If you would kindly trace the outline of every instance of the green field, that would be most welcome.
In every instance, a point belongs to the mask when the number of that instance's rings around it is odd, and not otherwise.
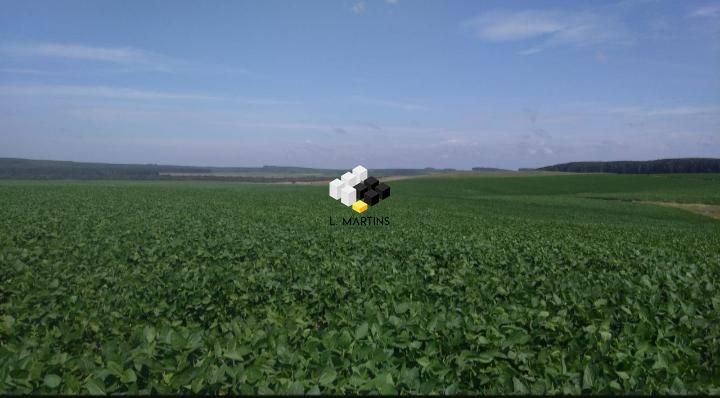
[[[720,174],[655,176],[606,175],[422,178],[391,182],[392,197],[364,215],[390,218],[390,225],[342,226],[340,220],[355,213],[327,197],[327,186],[310,186],[185,182],[0,182],[0,393],[566,393],[720,393],[720,221],[681,210],[631,202],[641,200],[720,204]]]

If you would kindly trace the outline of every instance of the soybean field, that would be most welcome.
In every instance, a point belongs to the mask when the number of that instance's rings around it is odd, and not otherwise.
[[[632,394],[720,394],[720,220],[679,208],[663,207],[654,202],[720,206],[720,175],[501,175],[425,177],[390,182],[392,196],[360,216],[328,196],[326,185],[137,181],[0,181],[0,394],[208,394],[411,394]],[[343,218],[387,217],[390,224],[342,225]]]

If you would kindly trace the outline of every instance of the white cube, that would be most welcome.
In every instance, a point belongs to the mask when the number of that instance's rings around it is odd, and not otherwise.
[[[340,199],[343,204],[347,206],[351,206],[355,201],[356,203],[356,191],[353,187],[346,185],[341,189],[341,192]]]
[[[345,183],[338,179],[335,179],[329,183],[329,194],[332,198],[337,200],[340,199],[341,191],[341,190],[345,185]]]
[[[350,172],[347,172],[341,176],[341,180],[346,184],[351,187],[353,187],[359,183],[360,181],[358,177],[354,174]]]
[[[359,178],[359,182],[358,183],[362,182],[366,180],[368,176],[368,170],[364,167],[360,165],[359,165],[354,168],[353,167],[352,173],[358,177]]]

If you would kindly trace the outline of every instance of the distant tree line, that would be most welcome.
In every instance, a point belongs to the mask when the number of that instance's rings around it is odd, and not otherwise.
[[[161,177],[161,173],[211,173],[212,169],[197,167],[155,165],[151,164],[145,165],[118,164],[90,163],[18,159],[8,158],[1,158],[0,163],[0,179],[77,179],[82,180],[105,179],[157,179]]]
[[[546,171],[574,172],[583,173],[608,173],[631,174],[652,174],[675,173],[720,173],[720,159],[708,158],[682,158],[678,159],[664,159],[648,161],[621,161],[599,162],[573,162],[544,167],[536,169]]]
[[[84,180],[120,179],[131,180],[199,180],[222,181],[271,182],[293,182],[330,180],[341,174],[343,170],[321,169],[285,166],[241,167],[206,167],[145,164],[117,164],[25,159],[15,158],[0,158],[0,179],[61,179]],[[411,176],[454,171],[454,169],[445,169],[425,168],[423,169],[374,169],[373,174],[378,177],[391,176]]]
[[[496,168],[486,167],[474,167],[473,166],[472,171],[491,172],[496,172],[509,171],[506,169]]]

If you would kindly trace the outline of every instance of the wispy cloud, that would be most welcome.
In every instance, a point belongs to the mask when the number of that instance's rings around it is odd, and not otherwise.
[[[26,86],[0,86],[0,95],[10,95],[15,96],[20,95],[66,97],[82,97],[144,101],[220,101],[227,101],[247,105],[277,105],[296,104],[296,102],[272,99],[235,97],[231,96],[218,96],[199,93],[156,91],[121,87],[93,86],[49,85],[30,85]]]
[[[359,124],[369,127],[374,130],[381,131],[382,129],[383,128],[379,125],[375,123],[369,122],[362,122]]]
[[[354,13],[358,15],[359,15],[363,14],[366,10],[366,4],[365,2],[361,0],[353,4],[352,8],[351,8]]]
[[[720,4],[709,4],[692,10],[689,14],[690,17],[720,17]]]
[[[594,55],[594,58],[596,62],[601,63],[606,63],[608,62],[608,58],[607,54],[603,51],[596,51]]]
[[[363,134],[378,133],[377,129],[365,123],[328,123],[320,122],[316,123],[286,121],[282,122],[242,122],[232,123],[233,127],[245,129],[270,130],[308,131],[331,132],[338,134]],[[384,126],[382,131],[388,134],[406,134],[410,135],[419,134],[433,134],[447,130],[443,128],[432,128],[405,126],[395,126]]]
[[[334,131],[339,128],[334,124],[311,123],[301,122],[259,122],[249,123],[244,122],[240,123],[233,123],[233,127],[253,129],[274,130],[290,130],[313,131]]]
[[[473,29],[476,36],[481,39],[491,41],[506,41],[523,40],[535,37],[558,32],[564,28],[564,24],[555,13],[543,11],[537,11],[528,10],[517,12],[491,12],[480,15],[472,19],[463,22],[463,26]]]
[[[543,51],[545,49],[541,47],[533,47],[518,52],[518,54],[523,55],[530,55],[538,53]]]
[[[20,68],[0,68],[0,73],[12,74],[29,75],[52,75],[53,73],[48,71],[36,69]]]
[[[535,40],[542,40],[542,43],[519,53],[526,55],[538,53],[550,46],[561,45],[586,46],[596,44],[616,43],[627,41],[624,29],[615,19],[589,12],[577,12],[534,10],[524,10],[520,11],[491,11],[462,22],[461,26],[471,31],[478,39],[490,42],[505,42]]]
[[[408,111],[412,111],[429,110],[429,107],[422,105],[410,102],[391,100],[374,98],[362,96],[350,96],[349,99],[356,102],[368,105],[378,106],[388,108],[401,110]]]
[[[716,114],[720,115],[720,106],[678,106],[676,107],[657,108],[645,107],[625,107],[613,108],[609,110],[609,113],[623,114],[633,116],[642,116],[646,117],[659,116],[692,116],[704,114]]]
[[[357,15],[363,15],[367,10],[367,4],[365,0],[358,0],[353,4],[351,8],[352,12],[356,14]],[[385,3],[389,5],[394,6],[398,4],[400,0],[385,0]]]
[[[46,57],[72,59],[130,65],[141,65],[160,69],[164,69],[170,64],[174,63],[174,61],[164,56],[151,52],[130,47],[96,47],[77,44],[49,43],[31,43],[29,44],[19,44],[3,45],[0,49],[3,53],[20,56]]]
[[[33,57],[54,58],[111,64],[163,72],[169,72],[192,69],[201,69],[207,72],[232,73],[248,74],[248,71],[242,68],[220,65],[206,65],[175,58],[154,52],[132,47],[102,47],[71,43],[17,43],[0,45],[0,53],[18,57]]]

